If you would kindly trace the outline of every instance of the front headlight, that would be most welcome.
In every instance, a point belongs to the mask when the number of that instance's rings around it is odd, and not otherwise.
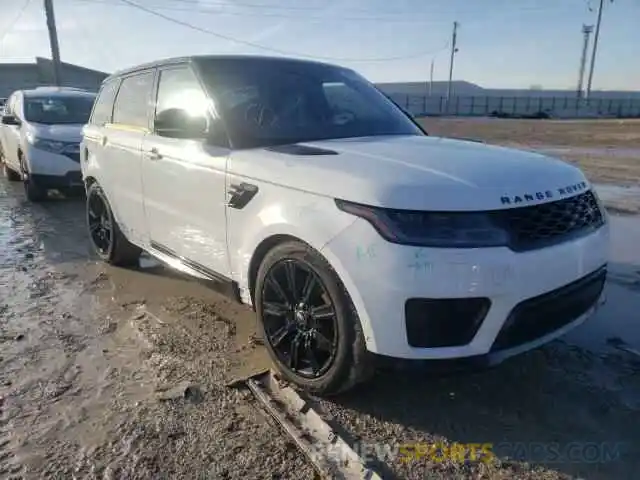
[[[336,204],[340,210],[360,217],[366,220],[377,230],[379,234],[389,242],[406,245],[447,248],[472,248],[505,246],[509,245],[509,236],[506,230],[500,227],[487,212],[429,212],[405,210],[399,210],[368,206],[340,200],[335,200]]]
[[[66,143],[53,140],[39,138],[31,134],[27,134],[27,139],[31,145],[36,148],[54,153],[60,153],[67,145]]]

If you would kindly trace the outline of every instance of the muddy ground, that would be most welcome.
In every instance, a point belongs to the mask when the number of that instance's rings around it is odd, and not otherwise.
[[[253,314],[207,287],[145,259],[139,269],[127,270],[104,266],[91,256],[84,226],[84,205],[81,199],[62,199],[39,205],[26,204],[21,187],[0,177],[0,478],[92,478],[96,479],[203,478],[313,478],[313,470],[296,448],[263,413],[248,392],[225,387],[230,380],[268,367],[266,356],[253,340]],[[371,384],[334,399],[316,399],[318,408],[354,442],[380,443],[439,442],[493,443],[498,460],[486,464],[423,460],[406,463],[390,457],[379,467],[384,478],[590,478],[632,479],[640,469],[640,357],[640,329],[637,325],[640,302],[640,218],[613,216],[614,255],[608,289],[609,303],[589,322],[563,339],[488,371],[443,376],[411,371],[382,371]],[[525,122],[436,120],[428,127],[435,132],[519,144],[530,138],[532,147],[600,147],[614,144],[560,143],[572,127],[556,122]],[[614,130],[607,123],[600,134],[618,137],[625,147],[633,129]],[[541,448],[554,448],[560,455],[543,454]],[[594,181],[607,180],[586,169]],[[628,170],[630,175],[640,176],[639,168]]]

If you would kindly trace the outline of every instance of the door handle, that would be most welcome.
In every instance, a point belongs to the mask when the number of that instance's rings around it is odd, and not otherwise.
[[[151,160],[158,160],[162,159],[162,156],[156,148],[151,148],[146,154],[147,157]]]

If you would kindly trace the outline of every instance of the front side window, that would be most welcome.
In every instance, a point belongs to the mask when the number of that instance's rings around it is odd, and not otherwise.
[[[154,132],[161,136],[185,139],[203,139],[208,136],[212,139],[209,129],[209,99],[200,84],[190,67],[175,67],[160,71],[154,123]]]
[[[422,131],[397,107],[371,84],[353,71],[339,67],[308,62],[263,60],[226,60],[215,59],[200,61],[199,66],[203,80],[225,123],[234,146],[238,148],[249,148],[327,139],[395,135],[425,135]]]
[[[151,72],[144,72],[123,79],[116,97],[113,114],[113,123],[144,128],[148,127],[148,116],[151,94],[153,87],[154,74]]]
[[[93,105],[95,97],[82,95],[72,96],[57,95],[53,96],[29,96],[24,98],[24,103],[23,110],[25,119],[30,122],[46,124],[84,124],[88,121]]]
[[[112,121],[113,107],[114,101],[118,90],[119,82],[118,80],[113,80],[103,85],[95,102],[90,122],[92,124],[101,126]]]

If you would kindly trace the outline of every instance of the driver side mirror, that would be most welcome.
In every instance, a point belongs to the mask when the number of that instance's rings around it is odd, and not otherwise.
[[[165,110],[157,114],[155,121],[155,131],[158,135],[171,138],[190,139],[204,139],[207,135],[207,119],[203,116],[194,116],[189,114],[186,110],[175,108]]]
[[[1,121],[2,124],[6,125],[19,126],[21,123],[18,118],[12,115],[3,115]]]

